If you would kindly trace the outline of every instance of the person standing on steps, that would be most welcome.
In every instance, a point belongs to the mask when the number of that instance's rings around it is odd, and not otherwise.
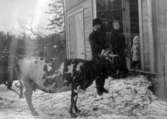
[[[119,22],[118,20],[114,20],[112,24],[113,29],[111,33],[111,38],[110,40],[111,48],[114,54],[117,54],[119,57],[116,64],[118,71],[118,73],[117,71],[119,77],[123,77],[127,76],[128,71],[126,63],[126,52],[125,54],[126,49],[125,38],[123,34],[122,35],[120,28],[121,30],[120,26],[121,27]]]
[[[101,53],[103,49],[106,49],[106,36],[104,30],[102,30],[102,23],[100,19],[98,18],[94,19],[93,20],[93,29],[92,33],[89,36],[89,40],[91,47],[92,53],[92,57],[95,61],[97,59],[99,54]],[[105,79],[98,77],[97,76],[96,83],[97,92],[100,96],[101,95],[104,93],[108,93],[108,89],[107,91],[104,87],[105,81]]]

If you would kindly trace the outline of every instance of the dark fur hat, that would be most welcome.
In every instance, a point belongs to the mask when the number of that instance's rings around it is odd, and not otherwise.
[[[98,25],[96,24],[102,25],[102,21],[98,18],[94,19],[93,20],[93,26]]]

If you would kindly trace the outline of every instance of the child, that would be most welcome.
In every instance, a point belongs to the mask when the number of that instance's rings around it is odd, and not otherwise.
[[[137,69],[141,68],[140,67],[140,41],[139,36],[136,35],[133,39],[132,44],[131,53],[132,51],[132,68]]]

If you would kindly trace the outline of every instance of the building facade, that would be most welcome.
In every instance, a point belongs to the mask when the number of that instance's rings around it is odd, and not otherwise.
[[[132,38],[136,35],[140,36],[140,48],[141,70],[145,72],[156,74],[162,78],[158,81],[162,87],[163,84],[163,89],[167,90],[167,84],[166,86],[167,80],[167,6],[166,8],[167,0],[64,0],[65,23],[65,27],[67,43],[67,58],[78,58],[87,59],[87,60],[91,59],[91,52],[90,45],[88,39],[89,35],[92,30],[92,19],[99,17],[103,22],[106,33],[108,39],[110,39],[111,26],[111,22],[116,19],[119,20],[122,25],[122,31],[126,38],[126,44],[130,54],[130,50],[132,42]],[[130,55],[129,55],[126,61],[131,61]],[[131,63],[126,63],[129,64]]]

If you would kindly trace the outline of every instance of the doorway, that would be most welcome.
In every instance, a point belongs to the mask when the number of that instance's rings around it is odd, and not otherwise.
[[[101,19],[103,22],[104,28],[106,32],[107,40],[111,40],[111,37],[110,37],[112,29],[112,24],[113,20],[118,20],[120,23],[122,27],[121,28],[121,32],[124,34],[126,42],[127,54],[127,65],[128,69],[130,69],[132,68],[131,63],[132,65],[132,53],[131,51],[133,43],[132,42],[133,38],[140,35],[139,15],[139,9],[138,0],[101,0],[97,0],[96,9],[97,7],[97,17]],[[141,61],[141,60],[139,57],[139,66]],[[141,68],[141,66],[138,67]]]

